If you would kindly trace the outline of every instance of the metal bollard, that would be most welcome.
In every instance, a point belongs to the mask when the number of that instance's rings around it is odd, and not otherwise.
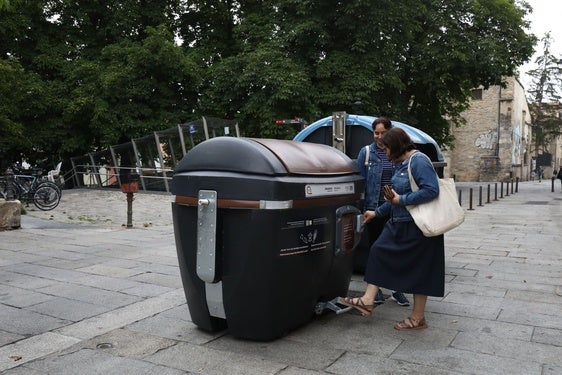
[[[458,193],[458,201],[460,206],[462,206],[462,190],[459,190]]]
[[[500,198],[503,198],[503,181],[501,181],[500,184]]]
[[[496,201],[498,200],[498,196],[497,191],[498,193],[498,186],[496,181],[494,191],[494,200]]]
[[[468,210],[474,210],[473,207],[473,188],[470,188],[469,191],[469,206]]]
[[[518,190],[519,177],[516,177],[516,184],[515,191],[517,194]]]
[[[511,193],[513,196],[514,190],[514,180],[512,179],[510,180],[511,184]]]
[[[551,179],[552,183],[551,181],[551,192],[554,192],[555,190],[554,186],[555,182],[555,179],[554,175]]]
[[[506,197],[509,196],[509,181],[507,181],[506,184]]]
[[[479,186],[479,202],[478,206],[480,207],[483,206],[482,200],[482,196],[483,190],[482,186]]]
[[[121,186],[122,192],[127,194],[127,223],[126,228],[132,228],[133,226],[132,220],[133,210],[132,203],[134,199],[134,193],[138,192],[139,188],[139,175],[135,173],[131,173],[122,177]]]
[[[489,183],[487,186],[487,202],[485,203],[492,203],[490,202],[491,192],[491,187]]]

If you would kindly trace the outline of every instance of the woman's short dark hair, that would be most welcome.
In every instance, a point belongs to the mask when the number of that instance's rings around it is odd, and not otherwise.
[[[375,129],[377,124],[383,124],[384,128],[388,130],[392,128],[392,124],[390,120],[386,117],[379,117],[373,121],[372,126],[373,132]]]
[[[391,160],[395,160],[408,151],[412,150],[416,148],[414,144],[408,135],[403,129],[399,128],[392,128],[385,133],[381,139],[382,143],[389,151],[388,155]]]

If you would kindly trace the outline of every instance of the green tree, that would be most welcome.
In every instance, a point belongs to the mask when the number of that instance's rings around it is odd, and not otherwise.
[[[311,121],[337,110],[354,111],[353,103],[361,100],[363,113],[390,116],[425,130],[443,145],[450,141],[448,120],[461,124],[460,114],[468,104],[471,87],[496,85],[531,56],[535,37],[524,32],[528,24],[524,19],[530,8],[523,2],[512,0],[405,0],[401,1],[271,0],[167,0],[159,2],[128,0],[105,2],[82,0],[15,0],[0,9],[0,61],[7,74],[0,92],[7,94],[16,83],[22,90],[4,104],[0,113],[14,140],[21,139],[21,147],[10,147],[13,152],[35,153],[34,158],[71,156],[109,145],[124,137],[135,137],[204,115],[237,119],[246,135],[282,138],[290,138],[295,130],[275,127],[274,119],[298,116]],[[181,47],[174,42],[180,37]]]
[[[539,151],[548,152],[548,147],[553,140],[562,134],[562,119],[559,118],[558,114],[561,96],[560,91],[562,87],[562,61],[551,53],[552,38],[549,31],[541,38],[542,48],[542,54],[535,59],[536,68],[531,70],[527,73],[532,79],[530,87],[528,91],[528,99],[531,104],[530,108],[533,125],[533,139],[535,146],[535,152],[538,156]]]
[[[462,124],[461,113],[468,107],[471,87],[500,84],[502,76],[514,74],[515,69],[531,56],[535,38],[524,31],[528,24],[523,18],[529,10],[523,3],[521,8],[509,0],[474,1],[454,0],[445,2],[436,0],[377,1],[376,7],[369,1],[309,1],[285,0],[280,2],[281,34],[288,47],[288,55],[298,59],[310,73],[314,90],[312,101],[317,104],[321,112],[326,113],[339,109],[349,110],[355,99],[360,99],[364,105],[363,111],[372,114],[383,114],[405,121],[426,131],[442,144],[450,142],[447,119],[458,125]]]
[[[143,136],[152,131],[168,127],[193,117],[199,83],[197,69],[174,42],[174,25],[179,1],[147,2],[130,1],[104,2],[58,0],[52,1],[30,0],[16,3],[0,12],[0,59],[8,58],[20,64],[22,71],[18,87],[33,87],[33,98],[10,102],[19,107],[5,112],[4,120],[10,121],[12,133],[22,132],[24,136],[21,144],[3,158],[14,160],[23,154],[30,160],[48,159],[57,160],[105,147],[116,142],[121,138]],[[9,92],[9,84],[2,88]]]

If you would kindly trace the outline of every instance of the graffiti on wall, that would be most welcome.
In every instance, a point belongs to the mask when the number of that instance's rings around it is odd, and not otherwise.
[[[512,164],[516,165],[521,164],[521,148],[522,140],[521,131],[521,127],[520,125],[516,125],[513,130],[512,139],[512,145],[511,160]]]
[[[497,143],[498,139],[497,131],[495,131],[491,130],[486,133],[480,134],[477,138],[475,142],[475,146],[484,149],[494,149]]]

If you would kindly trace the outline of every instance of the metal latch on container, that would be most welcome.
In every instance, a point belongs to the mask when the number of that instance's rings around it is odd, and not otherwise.
[[[197,232],[197,260],[196,269],[198,277],[205,282],[212,283],[216,282],[215,267],[216,269],[216,233],[217,211],[217,192],[208,190],[200,190],[198,196]]]

